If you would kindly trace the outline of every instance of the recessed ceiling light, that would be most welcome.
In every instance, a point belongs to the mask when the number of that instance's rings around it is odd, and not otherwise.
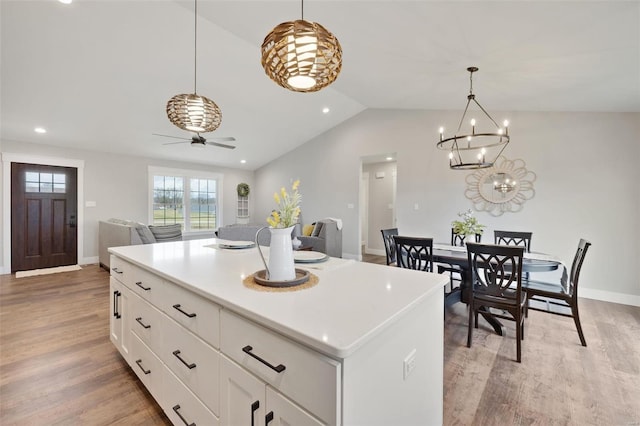
[[[246,159],[245,161],[244,159],[240,161],[243,165],[244,164],[246,163]]]
[[[57,0],[61,3],[66,4],[71,4],[72,2],[72,0]]]
[[[389,161],[393,160],[393,157],[390,156],[385,158],[387,159],[385,160]]]
[[[46,129],[45,129],[41,127],[37,127],[33,129],[37,133],[43,134],[47,132]]]
[[[324,107],[322,110],[323,113],[326,114],[330,112],[330,109],[328,107]]]

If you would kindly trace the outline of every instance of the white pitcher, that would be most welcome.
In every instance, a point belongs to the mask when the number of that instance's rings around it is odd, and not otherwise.
[[[261,256],[267,272],[266,278],[271,281],[286,281],[295,279],[296,275],[293,254],[291,236],[294,226],[286,228],[275,228],[265,227],[258,230],[256,234],[256,242]],[[271,233],[270,248],[269,253],[268,266],[264,261],[264,257],[258,243],[258,234],[265,229],[269,229]]]

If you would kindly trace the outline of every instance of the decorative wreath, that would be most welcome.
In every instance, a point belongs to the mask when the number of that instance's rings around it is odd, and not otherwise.
[[[239,183],[237,186],[237,192],[238,196],[244,197],[248,196],[250,192],[250,188],[248,184],[244,183]]]

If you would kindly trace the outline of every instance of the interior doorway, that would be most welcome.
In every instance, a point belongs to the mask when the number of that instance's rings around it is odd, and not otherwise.
[[[396,214],[397,168],[396,153],[363,157],[361,163],[360,208],[361,249],[364,251],[360,254],[371,254],[384,256],[385,252],[380,230],[397,227]]]

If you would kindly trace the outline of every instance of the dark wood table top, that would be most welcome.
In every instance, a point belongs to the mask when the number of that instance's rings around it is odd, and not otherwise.
[[[433,252],[433,263],[447,263],[459,266],[463,268],[467,267],[468,258],[466,250],[462,250],[458,249],[452,250],[434,247]],[[550,260],[530,259],[525,256],[522,267],[523,272],[544,272],[557,270],[562,264],[560,261]]]

